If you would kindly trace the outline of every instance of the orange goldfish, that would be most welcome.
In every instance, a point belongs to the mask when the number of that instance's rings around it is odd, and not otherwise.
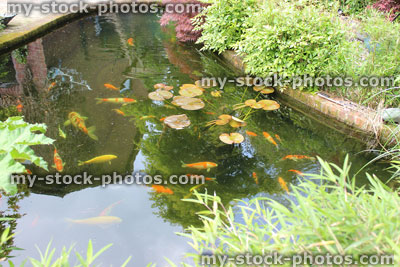
[[[120,89],[111,84],[106,83],[106,84],[103,85],[108,89],[112,90],[119,91]]]
[[[282,143],[280,136],[277,134],[275,134],[275,138],[281,143]]]
[[[204,180],[207,181],[214,181],[217,179],[215,178],[205,177],[203,175],[193,174],[186,174],[187,177],[197,179],[202,179],[204,177]]]
[[[302,159],[306,159],[315,160],[315,158],[313,157],[311,157],[303,155],[288,155],[284,157],[283,156],[282,160],[286,160],[287,159],[296,161]]]
[[[123,115],[121,116],[125,116],[125,113],[122,111],[118,109],[113,109],[113,111],[114,111],[118,114]]]
[[[16,107],[19,113],[20,112],[21,113],[23,109],[23,106],[19,99],[18,98],[17,103],[18,105]]]
[[[127,98],[96,98],[97,102],[97,104],[105,102],[116,103],[135,103],[136,101],[135,99]]]
[[[64,167],[64,165],[60,156],[58,153],[56,147],[54,150],[54,163],[53,167],[59,172],[62,172]]]
[[[161,193],[171,194],[171,195],[175,193],[170,189],[160,185],[152,185],[152,188],[156,191],[154,192]]]
[[[300,171],[293,169],[291,169],[287,171],[292,172],[298,175],[303,176],[305,175]]]
[[[265,132],[263,132],[264,137],[271,143],[276,146],[278,146],[275,140],[271,137],[269,133]]]
[[[192,168],[201,170],[206,169],[208,170],[206,171],[210,171],[210,169],[218,166],[218,164],[211,162],[201,162],[189,164],[186,164],[182,162],[182,167],[185,168]]]
[[[249,131],[245,131],[247,135],[255,137],[258,136],[256,133]]]
[[[253,178],[254,179],[256,184],[258,184],[258,177],[256,173],[257,172],[253,172],[252,174]]]
[[[63,124],[66,126],[70,124],[71,124],[76,128],[80,130],[91,138],[95,140],[99,140],[98,139],[96,135],[94,135],[95,127],[96,126],[94,126],[87,128],[86,129],[85,120],[88,118],[84,117],[81,117],[79,113],[75,112],[71,112],[68,116],[68,120]]]
[[[165,117],[164,117],[159,120],[162,122],[167,118]]]
[[[278,177],[278,181],[282,189],[283,189],[287,192],[289,192],[289,190],[287,184],[282,177]]]
[[[127,41],[127,42],[130,46],[134,46],[133,38],[129,38]]]
[[[47,91],[49,91],[57,84],[54,82],[52,82],[48,88]]]
[[[28,169],[25,169],[25,173],[31,175],[32,173],[32,171]]]

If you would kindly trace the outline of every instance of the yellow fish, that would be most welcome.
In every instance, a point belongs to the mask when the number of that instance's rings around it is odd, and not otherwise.
[[[102,155],[86,161],[85,162],[81,161],[79,161],[78,166],[83,166],[81,165],[89,164],[100,163],[109,162],[109,164],[111,164],[111,160],[115,159],[118,157],[114,155]]]
[[[189,164],[186,164],[182,162],[182,167],[185,168],[192,168],[201,170],[206,169],[208,170],[206,171],[210,171],[210,169],[218,166],[218,164],[211,162],[201,162]]]
[[[287,184],[283,178],[282,177],[278,177],[278,183],[280,184],[281,188],[285,190],[286,192],[290,192],[289,191]]]
[[[85,121],[87,118],[80,115],[79,113],[75,112],[70,112],[68,116],[68,120],[64,123],[64,126],[71,124],[75,127],[80,130],[91,138],[95,140],[98,140],[98,137],[94,134],[95,128],[95,126],[94,126],[87,128],[85,124]]]
[[[69,222],[77,224],[94,225],[108,225],[122,222],[122,219],[118,217],[112,216],[97,216],[99,217],[94,217],[83,219],[75,219],[77,220],[71,219],[67,219]]]

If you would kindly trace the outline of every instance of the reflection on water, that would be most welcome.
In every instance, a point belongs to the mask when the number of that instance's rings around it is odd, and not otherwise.
[[[130,174],[135,171],[143,171],[151,175],[160,174],[164,177],[174,174],[203,174],[217,180],[207,182],[199,191],[216,192],[228,206],[235,199],[250,199],[258,195],[269,196],[285,204],[287,196],[277,180],[280,176],[288,183],[296,183],[297,176],[290,169],[314,173],[319,171],[318,162],[310,160],[281,160],[284,156],[292,154],[318,156],[341,165],[346,154],[350,153],[354,169],[361,167],[369,160],[362,155],[353,155],[364,148],[359,142],[334,132],[286,107],[274,112],[257,111],[250,116],[246,129],[259,135],[251,138],[242,129],[237,130],[246,137],[243,144],[232,146],[221,143],[218,137],[221,133],[233,131],[229,126],[205,127],[205,123],[224,113],[237,116],[244,115],[248,110],[233,111],[233,105],[255,96],[251,90],[229,86],[225,88],[221,98],[215,98],[208,94],[204,95],[207,105],[203,111],[186,111],[147,99],[147,95],[155,83],[164,83],[178,88],[182,84],[191,83],[203,76],[226,76],[234,73],[215,56],[201,53],[194,48],[176,42],[173,29],[160,29],[158,16],[140,15],[110,15],[102,17],[89,17],[70,24],[28,45],[28,57],[23,57],[24,49],[0,58],[1,95],[2,107],[8,107],[21,100],[26,121],[43,122],[49,126],[47,135],[57,140],[56,147],[66,165],[63,171],[68,174],[87,172],[94,175],[106,174],[115,171],[121,174]],[[14,245],[24,248],[24,252],[13,252],[18,263],[28,256],[37,255],[34,244],[44,249],[49,241],[57,248],[75,243],[79,251],[84,250],[88,240],[92,239],[97,250],[109,243],[115,244],[101,257],[105,265],[120,264],[131,254],[135,266],[142,266],[150,262],[164,263],[164,256],[178,262],[190,248],[186,240],[173,234],[187,226],[199,224],[196,213],[203,208],[180,200],[190,196],[191,185],[171,185],[174,195],[157,194],[145,186],[114,185],[103,188],[98,185],[49,185],[38,183],[12,203],[2,203],[3,215],[21,216],[13,227],[16,236],[13,241]],[[83,219],[99,216],[106,207],[120,201],[109,213],[122,219],[120,223],[103,227],[69,223],[68,219]],[[72,110],[88,118],[86,122],[88,126],[95,125],[98,142],[70,126],[62,126]],[[171,115],[186,113],[193,124],[184,130],[165,129],[158,119]],[[87,160],[106,153],[119,156],[112,163],[78,166],[78,160]],[[182,162],[189,163],[204,161],[216,162],[219,166],[207,172],[182,168]],[[96,104],[95,98],[128,97],[137,99],[138,103],[124,106],[108,103]],[[53,147],[41,146],[34,150],[52,164]],[[263,131],[279,135],[282,140],[278,147],[268,143],[262,135]],[[105,82],[120,88],[120,93],[104,88]],[[373,166],[367,170],[379,176],[381,167]],[[58,135],[60,126],[68,136],[65,140]],[[39,175],[46,174],[43,170],[32,168],[33,172]],[[127,116],[113,112],[114,108],[120,108]],[[133,47],[126,42],[133,37]],[[256,184],[253,172],[258,177]]]

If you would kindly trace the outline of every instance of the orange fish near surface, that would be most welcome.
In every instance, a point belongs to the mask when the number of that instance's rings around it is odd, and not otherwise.
[[[159,120],[162,122],[167,118],[165,117],[164,117]]]
[[[255,133],[250,131],[245,131],[247,135],[254,137],[259,136]]]
[[[202,170],[207,169],[208,172],[210,169],[218,166],[218,164],[211,162],[201,162],[189,164],[186,164],[182,162],[182,167],[185,168],[192,168]]]
[[[252,174],[253,178],[254,179],[256,184],[258,184],[258,177],[256,173],[257,172],[253,172]]]
[[[292,172],[298,175],[303,176],[305,175],[300,171],[293,169],[291,169],[287,171]]]
[[[121,116],[125,116],[125,113],[122,111],[118,109],[113,109],[113,111],[114,111],[118,114],[123,115]]]
[[[120,103],[124,104],[129,103],[135,103],[136,101],[135,99],[127,98],[96,98],[97,102],[97,104],[106,102],[113,103]]]
[[[133,38],[129,38],[127,41],[127,42],[130,46],[134,46]]]
[[[60,156],[58,153],[56,147],[54,150],[54,163],[53,167],[59,172],[62,172],[64,167],[64,165]]]
[[[276,146],[278,146],[276,142],[271,136],[268,132],[263,132],[264,137],[271,143]]]
[[[96,135],[94,135],[95,128],[94,126],[87,128],[85,124],[85,119],[88,119],[85,117],[81,117],[79,113],[75,112],[71,112],[68,116],[68,120],[63,124],[66,126],[70,124],[71,124],[75,127],[80,130],[91,138],[95,140],[99,140],[98,139]]]
[[[281,143],[282,143],[280,136],[277,134],[275,134],[275,138]]]
[[[57,84],[54,82],[52,82],[48,88],[47,91],[49,91],[53,88],[55,88],[53,87]]]
[[[315,160],[315,158],[313,157],[311,157],[303,155],[288,155],[284,157],[283,156],[282,160],[286,160],[287,159],[297,161],[297,160],[306,159]]]
[[[20,112],[21,113],[23,109],[23,106],[19,99],[18,98],[17,103],[18,105],[16,107],[19,113]]]
[[[113,85],[111,84],[106,83],[106,84],[103,85],[108,89],[112,90],[119,91],[119,89]]]
[[[170,189],[160,185],[152,185],[152,188],[156,191],[154,192],[161,193],[171,194],[171,195],[175,193]]]
[[[282,177],[278,177],[278,181],[280,185],[282,188],[283,189],[287,192],[289,192],[289,191],[288,187],[286,183]]]

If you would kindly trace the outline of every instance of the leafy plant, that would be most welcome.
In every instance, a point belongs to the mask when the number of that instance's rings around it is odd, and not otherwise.
[[[31,124],[24,121],[22,117],[9,117],[6,121],[0,123],[0,164],[1,168],[0,175],[0,188],[9,193],[13,194],[17,192],[17,188],[15,184],[11,184],[10,175],[14,173],[22,173],[26,172],[25,166],[19,162],[28,161],[42,168],[47,170],[47,162],[43,160],[43,158],[35,155],[35,153],[30,146],[35,145],[48,144],[52,144],[54,140],[45,136],[44,134],[47,128],[46,124]]]
[[[306,75],[315,76],[319,75],[328,63],[331,56],[337,52],[343,39],[343,33],[337,26],[337,22],[333,16],[313,6],[303,6],[299,8],[291,2],[272,1],[265,1],[261,10],[252,16],[250,20],[252,25],[244,33],[243,39],[235,46],[240,54],[244,57],[247,72],[254,75],[265,77],[276,73],[282,76]]]
[[[247,253],[254,255],[261,255],[266,251],[277,251],[281,254],[306,253],[312,254],[351,255],[356,259],[363,254],[381,254],[394,255],[394,261],[398,264],[400,260],[400,212],[398,208],[400,204],[400,197],[397,192],[392,191],[374,176],[367,175],[371,185],[369,189],[356,187],[354,177],[349,176],[350,165],[347,157],[342,168],[319,159],[322,169],[320,174],[309,174],[307,178],[291,188],[291,197],[286,199],[285,206],[272,199],[266,198],[257,198],[247,202],[239,200],[237,213],[231,208],[226,209],[218,196],[196,193],[196,199],[184,200],[202,205],[207,209],[199,214],[204,226],[198,228],[190,226],[188,234],[181,234],[193,240],[191,244],[196,252],[188,256],[198,263],[200,255],[236,255]]]
[[[214,0],[209,2],[212,4],[209,6],[192,21],[195,26],[195,30],[202,31],[202,35],[197,42],[204,45],[203,49],[215,51],[221,53],[227,49],[232,49],[236,43],[240,41],[245,30],[248,26],[247,19],[256,12],[258,5],[258,0]],[[205,23],[203,17],[205,16],[206,18]]]

